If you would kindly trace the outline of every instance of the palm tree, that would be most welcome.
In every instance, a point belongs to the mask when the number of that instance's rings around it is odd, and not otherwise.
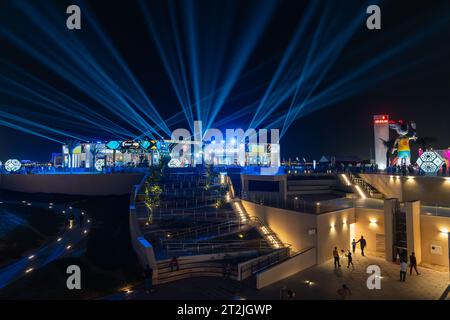
[[[151,168],[151,172],[147,179],[145,183],[145,198],[144,202],[148,210],[148,216],[147,223],[151,224],[153,220],[153,211],[155,207],[159,206],[161,199],[162,189],[159,184],[159,182],[164,174],[164,172],[168,162],[166,157],[162,157],[161,162],[160,160],[159,165]]]
[[[386,166],[389,167],[390,165],[390,157],[395,146],[396,139],[392,138],[390,138],[387,140],[381,139],[380,137],[380,139],[383,143],[383,144],[386,148]]]
[[[416,141],[416,143],[421,149],[425,151],[425,150],[429,149],[430,146],[437,141],[437,139],[433,137],[428,137],[424,136],[426,137],[418,137]]]

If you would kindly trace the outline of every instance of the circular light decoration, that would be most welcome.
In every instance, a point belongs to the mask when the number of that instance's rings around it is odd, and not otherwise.
[[[10,159],[6,161],[4,167],[5,165],[5,170],[9,172],[15,172],[21,169],[21,164],[19,160],[15,159]]]
[[[436,174],[439,170],[443,164],[444,162],[443,158],[437,153],[433,151],[425,151],[427,152],[423,152],[416,162],[420,169],[427,174]]]
[[[181,160],[175,159],[171,159],[168,164],[168,167],[173,168],[178,168],[182,166],[181,162],[179,161]]]
[[[98,159],[97,161],[96,159],[95,166],[96,170],[98,171],[102,171],[102,170],[105,165],[105,160],[103,159]]]

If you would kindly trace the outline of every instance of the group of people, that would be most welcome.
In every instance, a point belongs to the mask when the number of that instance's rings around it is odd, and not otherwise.
[[[406,279],[406,275],[408,266],[407,264],[406,257],[401,257],[403,258],[399,258],[400,266],[400,281],[405,283]],[[413,268],[418,276],[419,275],[420,275],[417,268],[417,260],[415,254],[415,252],[411,252],[411,254],[409,258],[410,264],[410,277],[412,274]]]
[[[347,268],[351,267],[350,266],[354,267],[353,262],[353,254],[355,254],[357,244],[359,243],[360,245],[361,251],[361,255],[364,256],[364,250],[367,244],[366,239],[365,240],[363,235],[357,242],[354,238],[351,244],[352,246],[352,251],[348,250],[347,254],[345,254],[348,260]],[[340,261],[340,257],[341,257],[337,248],[338,247],[334,247],[333,253],[334,261],[334,267],[337,268],[341,267]],[[341,253],[344,254],[344,250],[341,250]]]

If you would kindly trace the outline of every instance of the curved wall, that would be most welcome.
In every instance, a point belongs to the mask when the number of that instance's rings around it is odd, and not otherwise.
[[[140,173],[115,173],[113,174],[39,174],[35,175],[13,174],[4,174],[0,175],[0,189],[17,192],[34,193],[64,194],[73,195],[113,195],[130,194],[132,190],[132,186],[138,184],[144,175]]]

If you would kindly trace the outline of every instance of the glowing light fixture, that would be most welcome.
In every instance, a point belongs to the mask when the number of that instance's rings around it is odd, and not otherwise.
[[[6,161],[4,166],[6,171],[11,172],[16,172],[20,170],[21,166],[21,164],[19,160],[15,159],[10,159]]]
[[[95,165],[95,169],[100,172],[101,170],[102,172],[102,170],[105,165],[105,160],[103,159],[98,159],[97,161],[96,159]]]
[[[360,197],[360,198],[364,199],[368,198],[366,196],[359,185],[355,185],[355,187]]]
[[[344,181],[347,186],[350,186],[351,184],[347,176],[345,175],[347,174],[343,174],[341,175]]]
[[[426,151],[421,154],[416,163],[417,163],[421,170],[427,174],[436,174],[444,163],[445,162],[441,156],[437,152],[433,151]]]
[[[182,164],[180,160],[174,158],[170,160],[168,164],[168,167],[173,168],[177,168],[182,167]]]

